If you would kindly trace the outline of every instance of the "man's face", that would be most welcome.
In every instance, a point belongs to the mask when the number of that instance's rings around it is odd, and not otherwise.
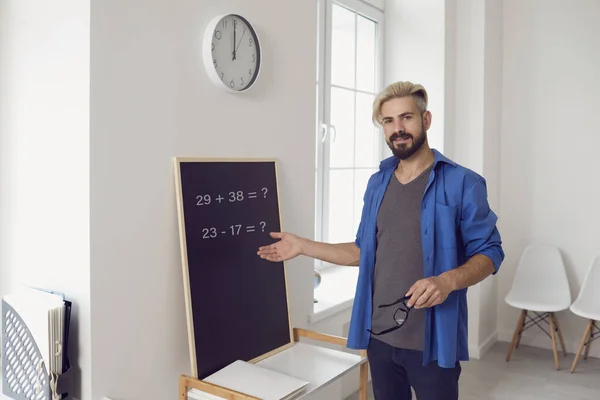
[[[383,104],[381,110],[381,116],[386,142],[395,156],[401,159],[406,159],[412,156],[426,142],[426,132],[430,125],[431,121],[431,115],[429,111],[426,111],[422,118],[415,102],[411,96],[400,98],[395,98],[388,101]]]

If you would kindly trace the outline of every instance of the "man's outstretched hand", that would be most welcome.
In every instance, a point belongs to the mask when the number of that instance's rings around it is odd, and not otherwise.
[[[302,239],[295,234],[283,232],[271,232],[270,237],[282,239],[277,242],[270,245],[259,247],[257,254],[264,259],[275,262],[285,261],[293,258],[301,254],[302,249],[301,248]]]

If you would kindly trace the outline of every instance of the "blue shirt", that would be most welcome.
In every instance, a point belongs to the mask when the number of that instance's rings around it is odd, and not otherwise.
[[[437,275],[460,266],[475,254],[483,254],[491,259],[497,272],[504,258],[500,235],[496,227],[497,217],[488,205],[486,183],[483,177],[472,171],[453,162],[434,149],[434,164],[423,196],[421,208],[421,229],[423,256],[423,270],[425,278]],[[372,314],[372,294],[376,247],[377,215],[389,181],[399,162],[398,158],[393,156],[381,161],[379,170],[370,177],[365,193],[362,214],[356,238],[356,244],[360,249],[360,267],[347,344],[351,349],[366,349],[369,343]],[[440,367],[454,368],[457,361],[468,360],[468,332],[467,288],[451,292],[444,303],[427,309],[423,358],[424,365],[436,360]],[[406,294],[398,293],[398,299]]]

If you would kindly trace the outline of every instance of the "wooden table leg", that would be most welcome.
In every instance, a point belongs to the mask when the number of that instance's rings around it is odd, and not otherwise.
[[[179,400],[188,400],[188,389],[186,384],[186,380],[182,375],[179,379]]]
[[[365,363],[361,364],[360,368],[359,389],[359,395],[358,400],[367,400],[368,384],[368,359]],[[361,350],[361,356],[366,357],[366,350]]]

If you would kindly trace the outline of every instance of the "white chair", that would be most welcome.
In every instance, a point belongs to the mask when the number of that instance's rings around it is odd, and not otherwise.
[[[581,353],[585,346],[584,360],[587,360],[592,341],[600,337],[600,328],[597,324],[597,321],[600,321],[600,296],[597,295],[600,288],[600,256],[595,258],[584,279],[581,289],[577,298],[573,303],[570,308],[573,313],[585,319],[589,320],[585,330],[574,361],[571,368],[571,373],[573,373],[580,359]]]
[[[517,323],[506,359],[509,362],[513,350],[519,346],[522,334],[525,330],[535,325],[547,334],[552,341],[556,370],[560,369],[558,359],[556,335],[557,332],[564,355],[567,354],[561,330],[555,313],[568,309],[571,304],[571,296],[568,279],[562,258],[558,249],[551,245],[529,245],[522,255],[510,290],[505,299],[506,303],[513,307],[522,310]],[[546,328],[542,323],[549,324],[549,333]],[[533,319],[530,314],[534,315]]]

